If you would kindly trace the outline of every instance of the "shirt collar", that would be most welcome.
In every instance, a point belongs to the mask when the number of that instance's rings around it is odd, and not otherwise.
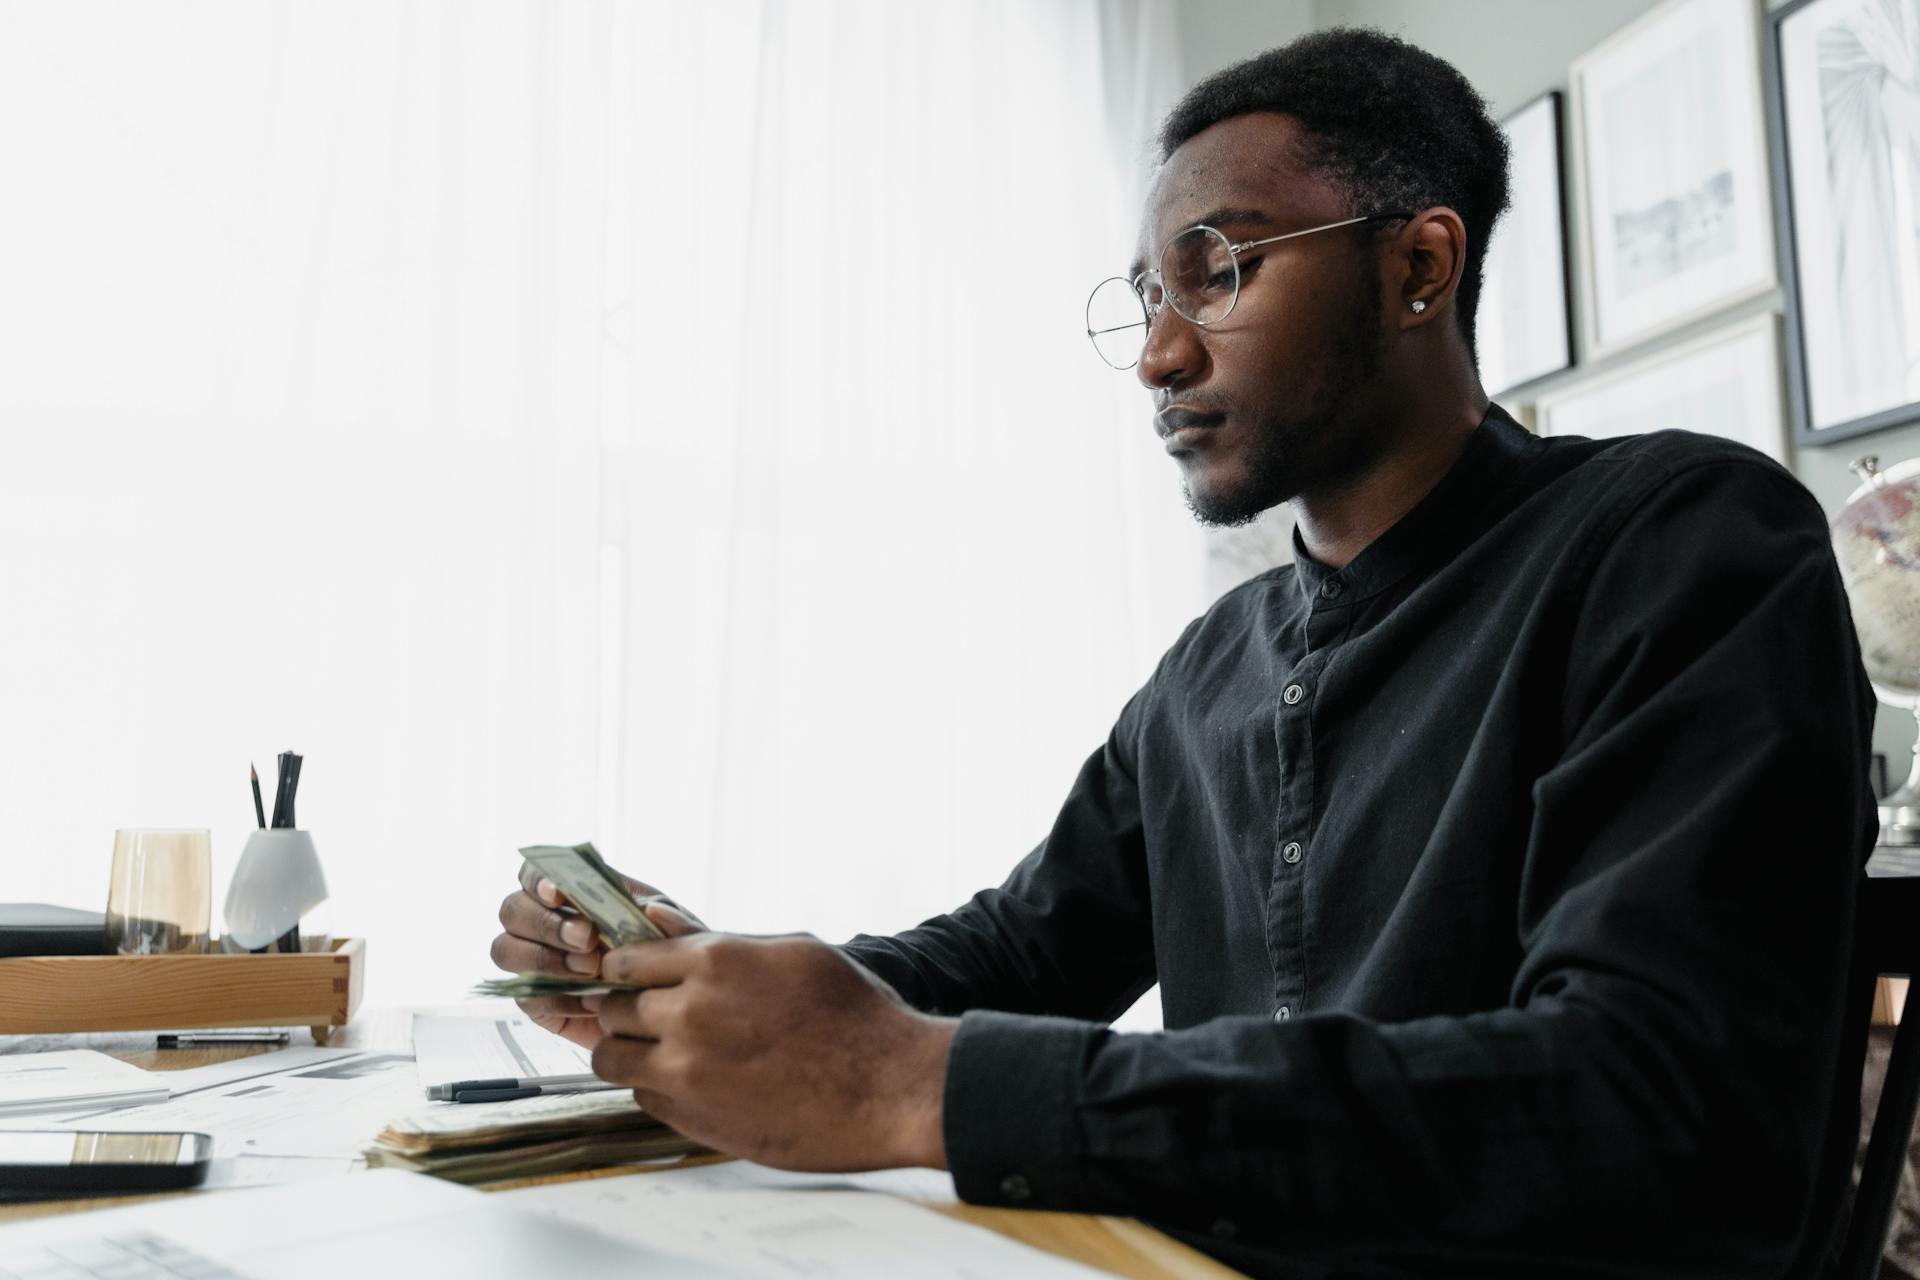
[[[1546,447],[1497,404],[1492,404],[1447,474],[1408,513],[1361,551],[1345,568],[1335,571],[1310,558],[1296,527],[1292,535],[1297,582],[1309,607],[1346,605],[1383,591],[1417,568],[1449,559],[1465,542],[1476,515],[1499,486]]]

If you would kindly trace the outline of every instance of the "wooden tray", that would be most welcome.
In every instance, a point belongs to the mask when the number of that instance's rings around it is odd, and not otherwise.
[[[0,959],[0,1034],[211,1028],[226,1026],[309,1026],[317,1043],[324,1043],[331,1028],[346,1024],[361,1001],[365,970],[365,940],[336,938],[330,951],[304,954],[26,957]]]

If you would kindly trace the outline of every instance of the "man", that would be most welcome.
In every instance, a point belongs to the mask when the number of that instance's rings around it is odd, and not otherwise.
[[[1128,290],[1141,312],[1130,351],[1090,318],[1102,355],[1137,367],[1198,518],[1230,525],[1286,500],[1297,518],[1296,561],[1232,590],[1186,630],[1083,768],[1051,832],[1000,887],[903,935],[847,943],[713,934],[670,906],[652,909],[677,938],[598,953],[549,887],[531,880],[503,904],[502,967],[638,982],[643,993],[530,1006],[666,1121],[723,1150],[793,1169],[948,1166],[969,1201],[1143,1216],[1246,1270],[1279,1276],[1802,1275],[1826,1255],[1842,1210],[1862,1028],[1842,1014],[1855,885],[1874,833],[1866,764],[1872,705],[1819,508],[1786,471],[1739,445],[1677,433],[1604,441],[1534,439],[1486,400],[1472,358],[1482,245],[1506,201],[1505,145],[1475,91],[1447,64],[1377,32],[1323,32],[1224,71],[1194,89],[1169,117]],[[1158,980],[1167,1031],[1117,1035],[1103,1025]]]

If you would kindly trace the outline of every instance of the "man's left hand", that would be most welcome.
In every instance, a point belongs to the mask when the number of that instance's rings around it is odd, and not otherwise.
[[[670,938],[615,947],[601,964],[608,979],[645,985],[646,991],[612,993],[599,1000],[598,1020],[608,1034],[593,1050],[593,1071],[604,1080],[632,1087],[641,1107],[689,1137],[725,1152],[784,1169],[846,1171],[915,1165],[946,1168],[941,1125],[945,1069],[957,1021],[914,1012],[890,988],[837,950],[809,936],[748,937],[708,932],[663,903],[645,909]]]

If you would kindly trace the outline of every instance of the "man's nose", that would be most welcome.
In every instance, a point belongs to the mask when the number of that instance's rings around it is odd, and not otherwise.
[[[1136,372],[1138,380],[1149,389],[1171,388],[1191,383],[1204,367],[1207,356],[1196,325],[1182,316],[1171,305],[1163,305],[1150,322]]]

